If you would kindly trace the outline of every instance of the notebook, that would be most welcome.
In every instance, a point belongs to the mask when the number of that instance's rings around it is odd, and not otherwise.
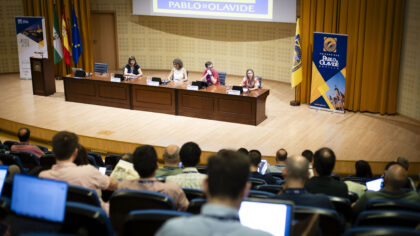
[[[0,165],[0,195],[1,195],[3,188],[5,180],[7,176],[8,166]]]
[[[20,174],[16,174],[14,177],[12,192],[11,207],[12,211],[19,215],[40,219],[53,222],[64,222],[67,193],[68,186],[66,182],[39,178]]]
[[[378,191],[382,189],[383,182],[383,178],[378,178],[380,179],[370,180],[372,181],[367,181],[366,184],[367,190],[372,191]]]
[[[262,199],[248,198],[242,202],[239,211],[239,215],[241,224],[250,228],[264,231],[276,236],[286,236],[291,234],[291,229],[293,217],[293,202],[271,199]]]

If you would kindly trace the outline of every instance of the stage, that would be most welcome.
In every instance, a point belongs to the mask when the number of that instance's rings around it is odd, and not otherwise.
[[[294,97],[294,91],[289,84],[265,80],[261,81],[263,88],[271,90],[266,102],[266,111],[267,119],[257,126],[149,112],[70,102],[65,102],[63,80],[56,80],[56,93],[48,97],[33,95],[31,80],[20,80],[18,74],[1,74],[0,79],[0,129],[5,132],[16,132],[20,126],[30,126],[34,138],[48,141],[56,131],[67,130],[74,132],[80,136],[82,144],[90,149],[106,153],[116,153],[131,152],[140,144],[149,144],[155,146],[161,155],[162,148],[170,144],[181,145],[189,140],[198,143],[206,156],[223,148],[238,148],[257,149],[272,162],[276,151],[280,148],[285,148],[290,155],[300,153],[305,149],[315,150],[326,145],[333,149],[340,163],[352,163],[356,160],[363,159],[368,161],[382,163],[376,168],[378,172],[385,162],[394,160],[399,156],[405,157],[411,162],[420,162],[420,122],[399,115],[387,116],[360,112],[333,113],[311,109],[305,104],[294,108],[288,104]],[[145,75],[166,78],[167,71],[144,70]],[[241,77],[227,75],[226,85],[238,85]],[[190,81],[197,80],[202,73],[190,72]],[[352,168],[347,171],[338,163],[338,168],[345,172],[353,172]],[[414,164],[418,174],[418,165]],[[414,173],[412,167],[409,172]]]

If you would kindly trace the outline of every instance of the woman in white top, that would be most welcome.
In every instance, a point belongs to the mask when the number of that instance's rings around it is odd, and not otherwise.
[[[250,91],[258,89],[260,84],[258,78],[254,75],[254,71],[251,69],[247,69],[246,74],[243,79],[240,86],[247,87]]]
[[[186,72],[185,68],[183,68],[183,62],[179,59],[177,58],[173,60],[173,64],[174,68],[171,71],[168,77],[168,81],[169,80],[173,79],[175,83],[176,82],[184,82],[188,81],[187,73]]]

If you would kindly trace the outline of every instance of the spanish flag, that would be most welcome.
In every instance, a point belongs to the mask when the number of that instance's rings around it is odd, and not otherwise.
[[[300,34],[299,19],[298,17],[296,24],[296,33],[294,47],[294,62],[292,70],[292,74],[291,83],[292,88],[296,87],[298,85],[302,82],[302,70],[301,51],[301,45]]]
[[[70,65],[71,60],[70,56],[71,56],[69,39],[68,39],[66,19],[65,14],[65,9],[63,4],[62,13],[62,35],[64,54],[64,58],[65,64]]]

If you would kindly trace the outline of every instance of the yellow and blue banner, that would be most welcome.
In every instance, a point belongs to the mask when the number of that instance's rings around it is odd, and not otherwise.
[[[310,107],[313,108],[333,111],[344,112],[346,69],[347,43],[347,35],[323,33],[314,32],[313,46],[312,69],[312,77],[311,90]]]
[[[296,24],[296,32],[294,44],[294,51],[293,62],[291,83],[292,88],[296,87],[298,85],[302,82],[302,67],[301,54],[302,56],[301,49],[300,29],[299,24],[300,21],[298,17]]]

